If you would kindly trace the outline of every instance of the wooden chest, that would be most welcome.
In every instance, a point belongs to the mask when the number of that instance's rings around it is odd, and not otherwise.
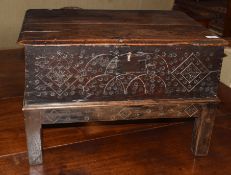
[[[133,11],[73,10],[31,10],[27,11],[18,43],[25,45],[25,59],[26,63],[25,74],[26,79],[24,105],[23,109],[25,115],[27,139],[30,165],[42,163],[41,142],[40,130],[42,124],[66,123],[75,122],[102,121],[144,119],[157,118],[176,118],[195,117],[195,125],[193,138],[192,149],[195,155],[207,155],[215,116],[214,111],[218,102],[217,91],[224,48],[226,42],[211,33],[183,13],[174,11]]]

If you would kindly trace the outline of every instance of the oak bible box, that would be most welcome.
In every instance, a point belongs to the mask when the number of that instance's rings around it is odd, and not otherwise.
[[[130,11],[96,10],[73,10],[69,9],[53,10],[40,9],[27,11],[18,42],[25,46],[25,60],[26,64],[25,73],[26,78],[24,104],[23,108],[25,116],[25,121],[29,159],[30,165],[42,163],[41,124],[48,124],[100,121],[129,120],[163,118],[195,118],[195,124],[193,132],[192,151],[199,156],[207,155],[215,117],[215,111],[219,100],[217,96],[217,92],[225,42],[194,21],[183,13],[175,11]]]

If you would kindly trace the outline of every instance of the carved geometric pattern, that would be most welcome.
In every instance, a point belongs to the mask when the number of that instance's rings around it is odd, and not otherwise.
[[[73,122],[73,119],[75,122],[88,121],[89,119],[90,114],[91,116],[92,111],[88,110],[80,110],[82,111],[76,110],[70,110],[62,109],[58,110],[52,109],[47,111],[42,115],[44,115],[43,122],[48,123],[56,123],[60,122],[65,123]]]
[[[118,95],[124,95],[147,94],[153,94],[159,91],[165,92],[166,84],[162,77],[166,70],[168,70],[168,66],[165,61],[161,57],[157,57],[150,60],[150,54],[141,52],[135,53],[128,52],[123,54],[111,56],[113,58],[108,60],[106,65],[101,66],[101,61],[98,61],[97,57],[93,60],[90,60],[85,67],[85,70],[97,70],[97,67],[101,67],[103,74],[98,74],[90,79],[83,87],[83,94],[85,93],[87,97],[103,95],[107,96]],[[163,64],[160,66],[162,69],[162,71],[153,71],[156,69],[153,67],[157,67],[159,63]],[[127,64],[133,65],[137,64],[141,66],[132,67],[132,70],[128,69]],[[129,54],[129,62],[127,59]],[[94,61],[94,65],[92,62]],[[142,62],[142,64],[139,63]]]
[[[190,50],[171,47],[151,47],[147,49],[146,47],[128,47],[123,49],[112,46],[108,47],[99,46],[95,49],[89,46],[83,47],[67,47],[61,48],[51,47],[35,50],[36,54],[33,55],[32,66],[29,66],[29,75],[27,79],[27,92],[41,98],[55,100],[59,99],[72,100],[80,100],[101,99],[115,97],[122,98],[130,97],[134,98],[139,97],[170,98],[189,97],[216,96],[217,84],[219,76],[219,61],[216,61],[214,54],[208,54],[207,51],[200,54],[196,49]],[[30,63],[31,59],[26,61]]]
[[[177,79],[180,84],[186,88],[189,93],[195,86],[196,86],[210,73],[207,67],[193,54],[192,54],[184,61],[173,71],[172,70],[172,75]]]
[[[195,63],[192,63],[188,65],[181,73],[181,74],[190,84],[194,79],[195,81],[195,78],[202,72],[193,64]]]
[[[71,74],[68,68],[67,68],[63,65],[59,63],[55,66],[55,67],[51,69],[51,71],[46,74],[47,78],[52,82],[59,87],[60,87],[71,78],[73,74]]]
[[[190,117],[194,116],[199,110],[197,109],[195,105],[194,106],[193,104],[189,106],[184,110],[186,114]]]
[[[44,75],[44,72],[39,72],[36,76],[39,80],[43,82],[46,86],[52,89],[58,96],[62,96],[62,95],[66,90],[70,88],[73,83],[77,80],[75,76],[74,75],[76,71],[72,66],[71,64],[72,62],[69,57],[73,57],[72,55],[68,55],[57,50],[57,54],[44,63],[44,61],[38,61],[42,58],[41,57],[37,57],[37,66],[42,67],[48,70]],[[51,96],[55,96],[55,94],[51,92]],[[41,88],[37,85],[37,89]]]
[[[123,109],[119,111],[118,116],[119,114],[120,118],[124,119],[129,118],[129,117],[132,113],[132,111],[128,108],[123,108]]]
[[[87,63],[80,62],[76,64],[71,64],[74,62],[73,55],[64,53],[58,50],[57,54],[50,58],[36,57],[37,60],[36,65],[47,72],[41,71],[35,76],[39,79],[35,81],[41,81],[44,83],[45,87],[38,83],[37,90],[45,90],[48,86],[54,93],[49,94],[54,97],[56,93],[60,97],[76,94],[76,89],[79,88],[79,94],[83,95],[85,98],[89,98],[93,96],[98,96],[105,95],[103,96],[124,95],[147,94],[161,93],[160,92],[165,92],[166,84],[163,77],[168,70],[168,66],[166,62],[163,58],[159,57],[150,58],[150,54],[140,52],[132,54],[131,52],[121,54],[115,53],[94,55]],[[132,68],[133,72],[127,69],[123,64],[134,64],[138,64],[136,69]],[[124,70],[120,73],[118,73],[119,67]],[[70,89],[73,90],[69,93],[66,91]],[[154,69],[159,66],[161,70]],[[122,60],[122,65],[118,64]],[[75,81],[78,86],[74,85]],[[129,62],[127,59],[129,54]]]

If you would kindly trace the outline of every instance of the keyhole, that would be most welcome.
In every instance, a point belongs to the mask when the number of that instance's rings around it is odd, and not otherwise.
[[[127,61],[131,62],[129,61],[131,61],[131,57],[132,53],[130,52],[129,51],[127,57]]]

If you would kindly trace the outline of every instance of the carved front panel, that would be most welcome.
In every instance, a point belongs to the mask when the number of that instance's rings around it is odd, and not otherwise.
[[[223,48],[219,47],[174,46],[32,46],[26,46],[26,88],[25,95],[27,103],[61,102],[80,101],[116,100],[139,99],[151,98],[156,99],[171,98],[169,99],[186,98],[195,98],[212,97],[216,96],[219,79],[221,64],[221,59],[223,55]]]

